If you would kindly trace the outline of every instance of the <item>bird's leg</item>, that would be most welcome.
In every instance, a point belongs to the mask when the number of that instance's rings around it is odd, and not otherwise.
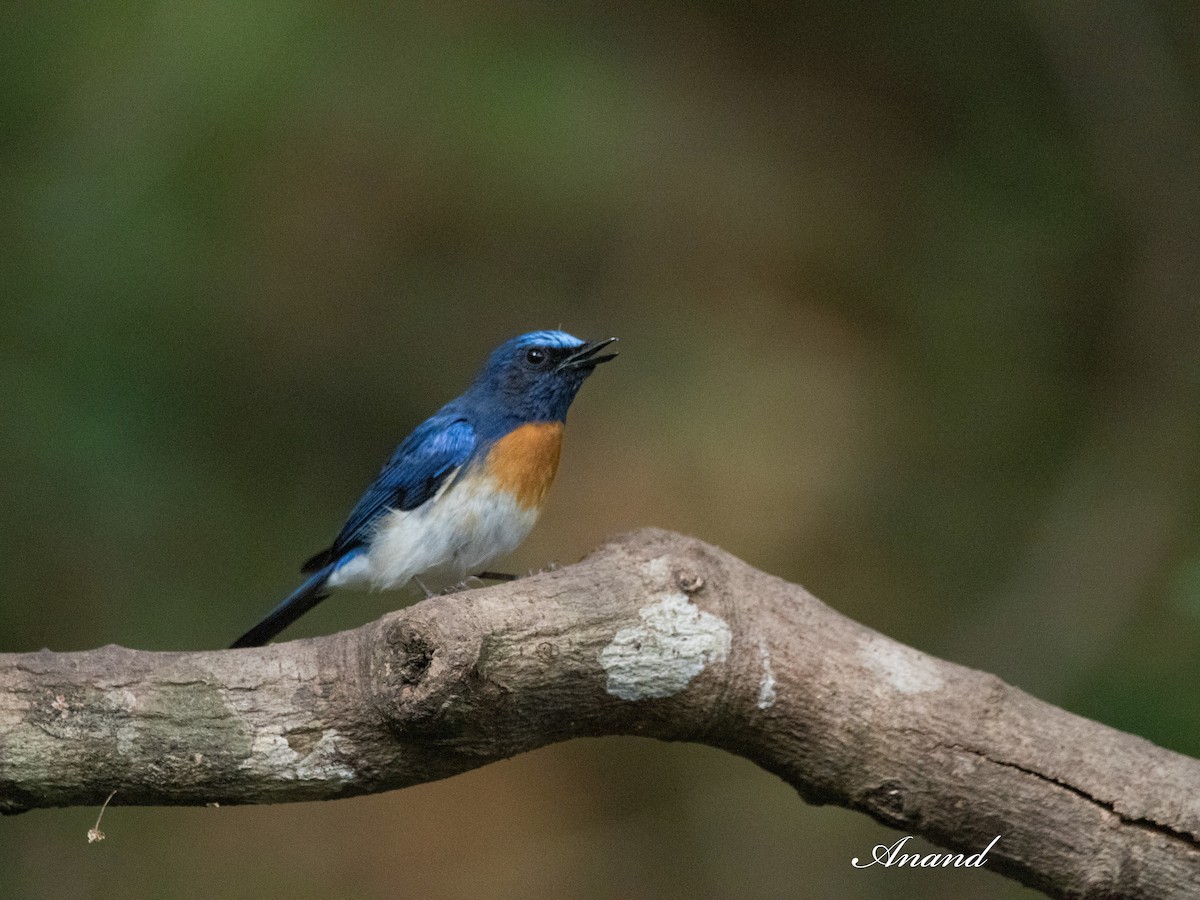
[[[429,589],[418,577],[414,576],[412,580],[418,585],[423,592],[426,600],[436,595]]]
[[[519,576],[513,574],[487,571],[483,571],[472,577],[482,580],[487,580],[503,582],[508,582],[516,580]]]

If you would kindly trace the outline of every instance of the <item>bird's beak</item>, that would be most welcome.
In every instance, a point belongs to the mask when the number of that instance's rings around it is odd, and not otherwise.
[[[596,355],[604,348],[619,340],[615,337],[605,339],[587,342],[559,364],[557,368],[559,371],[571,369],[591,369],[600,364],[611,360],[619,354],[615,351],[610,353]]]

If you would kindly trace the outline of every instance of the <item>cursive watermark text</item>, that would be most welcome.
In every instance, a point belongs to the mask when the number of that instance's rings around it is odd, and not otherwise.
[[[877,844],[872,850],[872,859],[862,862],[858,857],[852,858],[852,865],[857,868],[866,868],[876,865],[887,867],[953,867],[957,868],[982,867],[988,852],[1000,841],[1000,834],[992,839],[985,848],[977,853],[966,855],[962,853],[932,853],[924,854],[902,852],[905,846],[913,837],[909,835],[903,837],[891,845]]]

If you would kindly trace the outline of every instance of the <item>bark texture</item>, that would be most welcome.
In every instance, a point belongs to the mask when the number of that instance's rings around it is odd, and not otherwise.
[[[809,802],[840,804],[954,850],[974,854],[1000,834],[986,865],[1057,897],[1200,897],[1200,762],[1046,704],[988,675],[928,656],[843,617],[800,588],[753,569],[717,548],[671,533],[647,529],[610,542],[577,565],[507,584],[429,600],[353,631],[248,650],[156,654],[110,646],[83,653],[0,654],[0,812],[100,803],[115,789],[114,804],[262,803],[336,798],[397,788],[448,776],[544,745],[580,736],[630,734],[705,743],[744,756],[785,779]]]

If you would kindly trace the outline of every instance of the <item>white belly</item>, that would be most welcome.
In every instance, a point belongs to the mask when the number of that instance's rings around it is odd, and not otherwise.
[[[445,587],[459,582],[497,557],[510,552],[522,542],[537,521],[538,509],[521,507],[508,491],[495,491],[485,477],[473,477],[452,484],[440,494],[415,510],[390,512],[381,521],[365,551],[348,560],[334,572],[328,583],[329,588],[360,587],[382,590],[403,587],[416,575],[431,588]]]

